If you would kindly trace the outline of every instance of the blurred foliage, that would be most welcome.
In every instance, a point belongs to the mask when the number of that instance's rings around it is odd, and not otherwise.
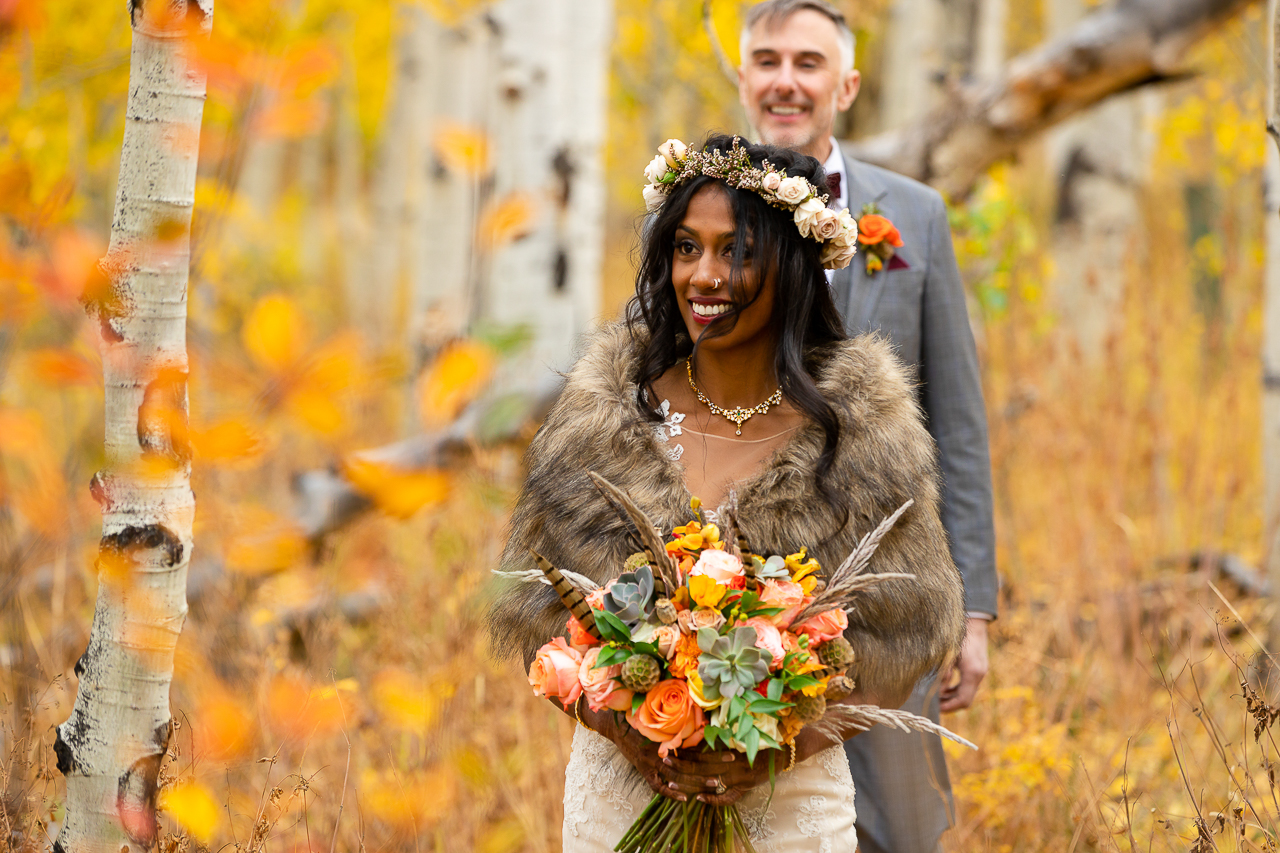
[[[198,509],[189,616],[175,663],[173,751],[163,773],[168,845],[273,849],[549,851],[558,848],[561,786],[572,723],[533,698],[515,665],[491,661],[477,625],[479,597],[497,557],[519,474],[519,446],[478,447],[454,470],[402,471],[355,452],[452,419],[528,341],[528,330],[477,328],[474,338],[438,340],[424,362],[359,336],[348,303],[349,223],[368,228],[365,197],[390,106],[396,39],[407,5],[316,0],[285,4],[218,0],[213,40],[198,55],[211,86],[200,147],[190,307],[191,411]],[[1234,651],[1247,658],[1252,641],[1188,562],[1191,552],[1233,552],[1256,564],[1261,558],[1260,392],[1256,366],[1262,331],[1262,64],[1257,9],[1196,50],[1197,78],[1136,96],[1156,99],[1135,244],[1124,263],[1124,293],[1102,346],[1083,352],[1061,311],[1051,189],[1040,145],[993,171],[971,200],[951,208],[955,242],[979,335],[994,458],[1003,613],[993,627],[992,671],[976,705],[948,722],[984,748],[952,757],[960,819],[951,850],[1184,850],[1196,838],[1195,809],[1231,815],[1241,801],[1216,744],[1244,745],[1253,724],[1242,709]],[[85,486],[102,462],[102,397],[96,327],[77,300],[100,285],[123,125],[130,34],[124,9],[113,4],[0,0],[0,613],[3,815],[30,838],[61,820],[61,777],[53,768],[51,727],[68,716],[95,600],[98,511]],[[641,167],[658,141],[743,126],[734,91],[715,65],[696,2],[617,0],[610,94],[608,256],[602,285],[610,312],[629,294]],[[321,541],[309,541],[292,507],[291,478],[326,465],[343,472],[379,510]],[[451,126],[432,139],[445,169],[484,171],[490,142],[471,127]],[[515,197],[495,200],[476,223],[494,251],[520,235],[536,212]],[[867,78],[874,80],[890,3],[848,4]],[[1010,4],[1009,44],[1022,50],[1044,37],[1044,3]],[[714,22],[730,58],[736,57],[740,4],[718,0]],[[1186,186],[1206,187],[1208,231],[1190,240]],[[422,7],[450,23],[484,10],[475,0],[424,0]],[[1193,292],[1202,272],[1219,281],[1219,309],[1207,313]],[[1255,628],[1270,616],[1266,602],[1235,603]],[[356,210],[341,193],[353,170]],[[1220,835],[1222,849],[1253,849]],[[1256,826],[1243,836],[1265,848]]]

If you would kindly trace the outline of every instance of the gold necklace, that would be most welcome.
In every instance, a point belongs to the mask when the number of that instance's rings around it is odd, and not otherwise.
[[[736,425],[736,435],[741,435],[741,425],[751,418],[754,414],[767,414],[771,407],[780,405],[782,400],[782,390],[780,386],[772,395],[763,402],[751,408],[739,407],[727,410],[716,405],[699,389],[693,378],[690,358],[686,358],[686,365],[689,384],[700,402],[708,406],[712,414],[722,416]]]

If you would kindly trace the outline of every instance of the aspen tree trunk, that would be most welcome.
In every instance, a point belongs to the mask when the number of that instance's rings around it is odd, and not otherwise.
[[[186,615],[185,584],[191,549],[194,500],[189,484],[190,454],[187,438],[187,361],[185,335],[191,218],[206,79],[191,64],[192,39],[207,36],[212,24],[213,0],[133,0],[130,8],[133,37],[125,131],[109,251],[101,266],[110,279],[109,292],[86,293],[86,302],[100,322],[105,384],[105,465],[90,485],[103,513],[98,595],[88,648],[77,663],[78,693],[71,717],[57,729],[57,767],[66,777],[66,814],[54,850],[69,853],[115,853],[149,849],[155,844],[157,778],[170,733],[169,691],[175,646]]]
[[[1273,597],[1280,599],[1280,0],[1269,0],[1268,9],[1270,59],[1268,132],[1276,145],[1269,148],[1266,169],[1266,250],[1262,368],[1263,382],[1263,446],[1265,486],[1264,549]],[[1280,612],[1271,625],[1271,651],[1280,651]]]

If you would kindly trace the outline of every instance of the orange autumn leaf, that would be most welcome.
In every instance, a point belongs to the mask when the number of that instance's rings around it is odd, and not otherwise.
[[[273,679],[267,690],[267,717],[273,731],[286,737],[303,738],[328,735],[341,731],[355,709],[353,695],[356,686],[354,682],[342,681],[334,685],[311,685],[299,678],[281,675]]]
[[[495,248],[522,238],[530,233],[536,212],[535,200],[529,193],[513,192],[502,199],[490,203],[482,214],[478,229],[482,242]]]
[[[343,463],[344,474],[356,489],[370,498],[381,510],[397,518],[409,518],[424,508],[440,504],[447,498],[449,491],[449,479],[444,473],[434,470],[405,471],[383,464],[352,457]]]
[[[66,348],[47,348],[33,351],[29,357],[31,368],[36,378],[44,384],[62,387],[75,385],[96,386],[102,382],[101,367],[80,354]]]
[[[434,135],[433,146],[436,154],[447,168],[453,171],[473,176],[488,172],[490,158],[488,137],[483,131],[477,128],[456,123],[447,123]]]
[[[226,555],[228,569],[249,574],[269,573],[287,569],[301,561],[306,552],[306,541],[300,530],[290,521],[275,516],[263,509],[246,513],[230,532]]]
[[[191,430],[191,442],[196,457],[208,462],[219,462],[257,457],[262,451],[262,440],[247,424],[237,420],[227,420],[202,430]]]
[[[246,319],[242,331],[242,341],[250,356],[259,367],[275,372],[282,372],[296,361],[305,346],[306,336],[301,315],[292,301],[283,295],[275,294],[264,297],[257,302]]]
[[[418,399],[422,420],[428,425],[438,425],[451,422],[483,389],[491,377],[495,364],[494,354],[489,348],[475,341],[460,341],[445,348],[418,380]]]
[[[429,768],[412,775],[394,774],[376,774],[368,770],[362,780],[362,803],[367,803],[369,810],[374,816],[391,824],[420,831],[431,826],[451,812],[456,798],[456,782],[453,774],[436,769]]]
[[[380,674],[375,681],[373,688],[373,703],[378,710],[391,724],[400,728],[421,732],[432,726],[438,717],[443,692],[438,685],[426,683],[423,678],[414,676],[401,670],[389,670]]]
[[[190,715],[195,756],[219,760],[245,756],[253,742],[254,719],[244,707],[221,689],[202,699]]]

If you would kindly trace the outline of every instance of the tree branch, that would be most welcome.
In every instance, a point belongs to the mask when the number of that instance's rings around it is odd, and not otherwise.
[[[702,22],[721,71],[722,71],[736,91],[738,84],[737,72],[730,61],[723,47],[720,39],[715,29],[712,14],[712,0],[703,0],[702,11]]]
[[[947,102],[911,125],[846,145],[852,156],[928,183],[952,197],[964,196],[991,165],[1013,154],[1019,145],[1049,127],[1109,97],[1131,89],[1186,76],[1181,64],[1188,49],[1257,0],[1120,0],[1114,5],[1091,14],[1062,36],[1011,60],[996,79],[983,83],[955,86]]]

